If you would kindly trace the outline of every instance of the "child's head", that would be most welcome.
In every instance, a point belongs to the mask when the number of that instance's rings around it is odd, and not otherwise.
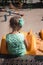
[[[15,16],[10,19],[10,27],[15,31],[19,31],[22,27],[24,23],[23,18],[22,17],[18,15],[19,16]]]

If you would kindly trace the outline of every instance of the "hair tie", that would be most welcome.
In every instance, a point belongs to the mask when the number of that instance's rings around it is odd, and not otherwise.
[[[22,27],[24,25],[24,21],[23,18],[20,18],[19,21],[19,25]]]

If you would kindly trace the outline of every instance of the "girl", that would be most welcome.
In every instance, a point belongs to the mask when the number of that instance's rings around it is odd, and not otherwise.
[[[7,47],[9,54],[14,54],[16,56],[20,56],[25,54],[26,52],[26,46],[27,44],[25,38],[23,34],[18,31],[22,28],[22,27],[24,23],[24,22],[21,16],[15,16],[11,18],[9,24],[10,22],[10,27],[12,28],[12,32],[6,35],[6,41]],[[24,41],[25,41],[25,42],[24,43]],[[26,44],[26,45],[25,45],[25,44]]]

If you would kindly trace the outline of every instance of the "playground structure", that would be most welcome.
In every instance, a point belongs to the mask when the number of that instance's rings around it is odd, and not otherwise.
[[[28,43],[29,43],[28,47],[26,51],[26,55],[43,55],[43,30],[40,31],[40,36],[39,34],[37,38],[36,35],[33,34],[32,30],[31,30],[28,32],[21,31],[21,33],[23,33],[26,38]],[[0,53],[3,54],[8,54],[8,51],[6,45],[6,36],[3,36],[1,42]]]

